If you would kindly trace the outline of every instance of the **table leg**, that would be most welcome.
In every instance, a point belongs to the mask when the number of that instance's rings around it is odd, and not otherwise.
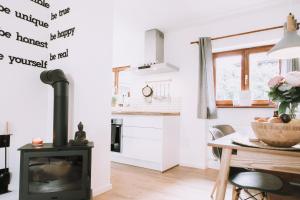
[[[216,190],[218,186],[218,176],[217,178],[214,185],[211,195],[211,199],[214,199],[214,195]]]
[[[240,193],[240,189],[234,186],[233,185],[232,196],[232,200],[239,200]]]
[[[231,157],[232,153],[232,149],[223,148],[222,151],[221,165],[220,167],[218,180],[218,184],[217,191],[216,200],[224,200],[225,198],[226,191],[229,174],[230,168]]]

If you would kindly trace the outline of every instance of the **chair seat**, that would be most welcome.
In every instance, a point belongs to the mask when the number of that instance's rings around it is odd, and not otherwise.
[[[251,189],[258,190],[264,192],[276,192],[280,191],[283,187],[283,183],[281,179],[278,177],[271,174],[264,173],[260,172],[242,172],[234,174],[230,177],[230,182],[235,186],[244,189]]]

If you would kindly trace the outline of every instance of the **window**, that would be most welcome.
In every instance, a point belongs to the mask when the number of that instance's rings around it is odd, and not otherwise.
[[[271,60],[267,58],[266,52],[262,52],[260,53],[250,53],[249,56],[249,90],[251,91],[252,95],[252,99],[257,100],[267,100],[268,98],[267,92],[269,89],[267,84],[270,79],[276,75],[280,74],[280,64],[279,60]]]
[[[217,106],[232,106],[234,99],[238,99],[240,91],[246,91],[250,90],[253,102],[252,103],[253,106],[269,106],[270,102],[267,93],[269,89],[267,84],[270,79],[281,72],[281,61],[268,58],[267,53],[272,47],[272,45],[269,46],[265,46],[231,51],[214,53],[214,71],[215,89]]]
[[[116,67],[112,68],[113,75],[113,79],[114,93],[117,94],[119,93],[120,85],[119,81],[120,75],[120,73],[129,69],[131,67],[129,66],[122,66],[120,67]]]
[[[240,74],[242,67],[242,56],[240,55],[233,55],[231,56],[221,57],[216,59],[216,75],[215,77],[216,81],[216,85],[219,87],[216,87],[216,98],[219,100],[225,100],[234,99],[234,95],[238,93],[241,89],[241,72]]]

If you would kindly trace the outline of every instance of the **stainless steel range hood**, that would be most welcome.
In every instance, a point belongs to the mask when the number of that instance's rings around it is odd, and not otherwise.
[[[161,73],[174,72],[179,71],[179,68],[171,64],[164,61],[164,34],[160,31],[156,29],[154,29],[146,31],[145,36],[145,45],[144,49],[145,59],[145,64],[141,66],[135,68],[134,71],[135,72],[139,74],[148,74]]]

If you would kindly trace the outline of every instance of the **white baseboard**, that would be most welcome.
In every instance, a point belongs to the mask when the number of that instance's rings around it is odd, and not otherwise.
[[[134,166],[139,167],[155,170],[162,172],[163,171],[167,169],[163,169],[162,163],[149,161],[142,160],[129,157],[125,156],[120,154],[112,153],[112,162],[120,163]]]
[[[220,162],[219,161],[209,160],[208,163],[208,168],[215,169],[219,170],[220,168]]]
[[[99,196],[100,195],[112,189],[112,184],[108,184],[108,185],[98,187],[98,188],[93,189],[93,197]]]

